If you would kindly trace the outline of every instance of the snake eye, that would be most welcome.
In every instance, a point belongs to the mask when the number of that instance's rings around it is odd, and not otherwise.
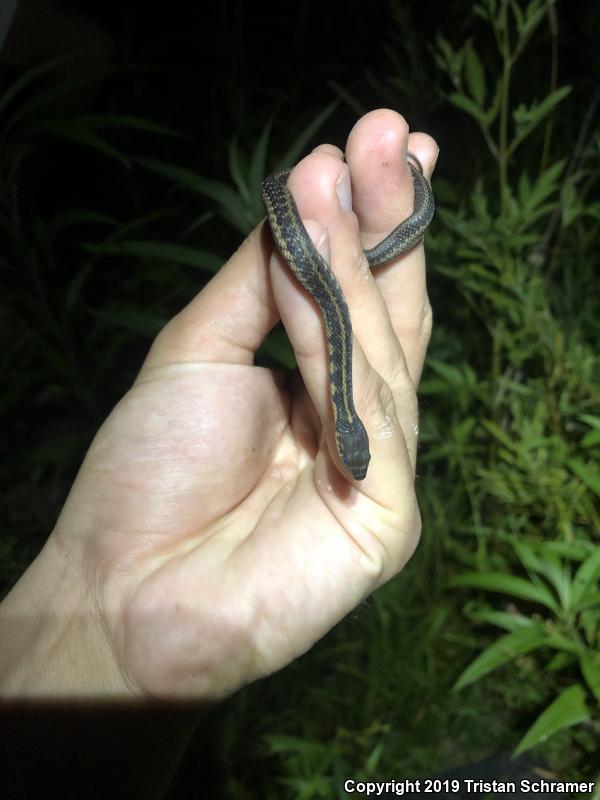
[[[343,461],[346,466],[352,474],[355,480],[362,480],[365,478],[370,460],[369,443],[368,436],[361,422],[357,418],[355,427],[351,431],[336,434],[338,448]]]

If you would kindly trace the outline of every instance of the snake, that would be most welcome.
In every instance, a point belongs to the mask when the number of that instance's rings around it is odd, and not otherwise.
[[[329,359],[329,387],[334,420],[336,449],[342,462],[356,481],[362,481],[366,476],[371,457],[367,432],[354,406],[352,379],[352,352],[353,330],[348,305],[340,285],[326,260],[320,255],[306,231],[293,196],[287,186],[287,181],[292,169],[281,169],[262,180],[261,193],[274,243],[286,264],[300,284],[314,299],[323,318]],[[411,172],[414,188],[414,211],[376,246],[363,252],[370,268],[384,264],[407,252],[420,242],[434,215],[435,205],[432,189],[417,158],[408,153],[407,163]]]

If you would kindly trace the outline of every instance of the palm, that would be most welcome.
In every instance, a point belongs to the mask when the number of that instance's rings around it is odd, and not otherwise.
[[[298,470],[298,451],[311,446],[305,432],[319,424],[304,398],[292,397],[293,416],[288,415],[290,399],[274,373],[260,368],[223,364],[187,364],[184,369],[169,366],[145,374],[113,412],[93,444],[77,482],[88,497],[101,485],[102,495],[92,505],[98,515],[92,528],[106,532],[89,544],[102,589],[101,607],[120,611],[109,623],[122,664],[130,678],[153,693],[187,693],[199,672],[207,672],[207,662],[229,667],[221,681],[211,675],[213,689],[225,693],[240,680],[272,671],[301,653],[328,630],[372,586],[372,567],[347,531],[344,500],[329,482],[332,468],[324,449],[317,458],[316,475],[307,453],[305,470]],[[328,606],[322,603],[324,583],[338,586]]]
[[[259,228],[203,292],[160,334],[133,389],[124,397],[94,440],[57,527],[57,537],[82,565],[119,666],[136,691],[164,697],[206,698],[223,696],[248,681],[277,669],[304,651],[380,583],[395,574],[412,553],[419,535],[419,515],[413,488],[417,420],[414,387],[422,365],[428,337],[422,250],[413,251],[402,266],[403,283],[396,284],[393,271],[382,272],[380,284],[365,282],[357,218],[340,209],[333,199],[341,160],[327,151],[307,157],[291,175],[290,187],[300,195],[298,205],[305,219],[324,219],[335,263],[347,265],[342,281],[360,346],[355,347],[357,408],[371,435],[372,460],[366,480],[359,485],[348,481],[330,457],[324,431],[332,431],[321,319],[271,252]],[[374,175],[370,158],[387,167],[396,157],[399,178],[390,181],[390,191],[411,178],[396,140],[380,136],[380,127],[396,126],[399,139],[407,133],[391,112],[373,113],[347,150],[358,207],[371,208],[371,195],[360,191]],[[252,366],[254,352],[279,316],[283,319],[295,349],[303,380],[285,384],[277,373]],[[364,136],[397,154],[389,157],[359,145]]]

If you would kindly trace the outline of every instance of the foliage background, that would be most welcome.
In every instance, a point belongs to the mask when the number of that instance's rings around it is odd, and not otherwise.
[[[263,214],[256,193],[261,176],[280,161],[291,164],[321,140],[342,144],[358,115],[386,105],[403,113],[413,129],[430,131],[442,148],[434,183],[440,211],[428,237],[429,286],[436,328],[421,389],[422,436],[418,488],[424,522],[423,543],[406,571],[362,605],[309,654],[277,676],[238,693],[209,717],[193,741],[171,797],[195,797],[200,785],[215,798],[338,798],[343,775],[425,777],[523,747],[552,776],[593,780],[600,764],[599,517],[598,251],[598,16],[593,2],[485,2],[478,8],[466,0],[364,3],[352,0],[343,6],[302,0],[288,5],[227,0],[213,8],[176,2],[155,12],[144,3],[63,2],[68,13],[87,22],[89,53],[39,67],[41,60],[73,49],[57,39],[49,52],[8,50],[1,56],[0,155],[2,435],[0,573],[6,588],[20,575],[50,532],[93,433],[132,381],[151,340],[166,319],[192,298]],[[262,363],[288,365],[294,361],[280,330],[263,346]]]

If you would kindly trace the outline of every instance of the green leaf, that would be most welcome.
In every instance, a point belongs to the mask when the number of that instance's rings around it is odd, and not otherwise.
[[[55,58],[30,68],[17,79],[11,85],[0,97],[0,115],[13,99],[24,89],[38,78],[67,62],[74,57],[75,53],[69,53]]]
[[[222,216],[235,228],[244,234],[248,233],[255,221],[251,217],[248,207],[241,196],[229,185],[223,182],[209,180],[192,170],[163,162],[156,159],[138,158],[133,158],[132,161],[165,177],[169,178],[185,189],[201,194],[217,202]]]
[[[518,557],[526,570],[537,573],[544,574],[545,568],[545,562],[539,558],[533,546],[522,540],[512,537],[510,542]]]
[[[201,175],[189,169],[175,165],[169,164],[156,159],[135,157],[131,160],[154,172],[172,180],[179,185],[187,189],[194,190],[203,179]]]
[[[570,459],[567,464],[574,474],[578,477],[591,489],[600,497],[600,471],[594,466],[585,463],[579,459]]]
[[[526,6],[526,16],[524,22],[522,15],[516,15],[517,19],[519,35],[519,45],[517,50],[517,54],[521,52],[532,34],[547,12],[547,3],[538,0],[530,3]],[[513,12],[517,4],[513,3]],[[551,4],[555,0],[550,0]]]
[[[448,98],[451,103],[460,109],[464,111],[476,119],[481,124],[485,126],[487,121],[484,110],[477,106],[475,102],[465,95],[457,92],[455,92],[450,94]]]
[[[590,542],[583,540],[575,540],[571,541],[546,541],[537,543],[538,550],[542,553],[549,553],[573,561],[584,561],[594,549],[594,545]]]
[[[580,656],[580,665],[582,674],[587,684],[598,703],[600,704],[600,654],[587,651]]]
[[[123,128],[179,138],[185,138],[189,140],[190,136],[182,133],[156,122],[140,117],[129,115],[110,113],[90,115],[83,115],[76,118],[78,124],[85,125],[92,129],[111,128]]]
[[[569,653],[577,657],[581,655],[583,645],[578,640],[567,635],[564,635],[551,629],[547,633],[546,645],[551,648],[564,652]]]
[[[212,273],[218,271],[222,264],[222,259],[210,252],[186,246],[151,240],[131,240],[127,241],[109,242],[82,245],[86,251],[99,256],[134,256],[145,259],[158,260],[189,266]]]
[[[498,115],[502,104],[502,81],[498,78],[491,105],[485,113],[484,126],[488,128],[490,127]],[[492,152],[497,154],[497,150],[492,147]]]
[[[239,147],[237,133],[232,139],[229,148],[229,168],[231,176],[238,191],[244,202],[249,203],[251,199],[248,183],[245,176],[245,172],[242,163],[243,158],[242,153]]]
[[[269,751],[273,754],[280,753],[291,753],[295,752],[301,754],[306,754],[320,748],[319,744],[313,741],[290,735],[280,734],[270,734],[263,737],[269,747]]]
[[[215,215],[213,211],[206,211],[193,219],[186,227],[181,233],[179,238],[184,239],[192,232],[214,218]]]
[[[465,50],[465,58],[464,63],[466,83],[472,97],[480,108],[484,106],[486,92],[485,77],[485,73],[481,62],[477,53],[469,43]]]
[[[532,211],[542,204],[549,196],[558,191],[559,179],[565,167],[565,160],[563,159],[548,167],[538,179],[533,186],[526,201],[523,204],[523,208]]]
[[[585,702],[585,693],[583,687],[579,684],[575,684],[564,690],[557,698],[537,719],[525,735],[513,753],[515,757],[545,741],[556,732],[590,719],[590,713]]]
[[[577,658],[573,653],[561,650],[556,653],[546,665],[546,669],[553,672],[559,672],[577,662]]]
[[[590,595],[590,601],[582,604],[579,616],[580,628],[583,631],[587,644],[596,650],[600,650],[600,592]]]
[[[522,104],[515,108],[513,112],[516,134],[508,149],[508,154],[511,155],[520,143],[528,136],[530,132],[548,116],[554,109],[571,91],[571,87],[566,86],[558,89],[552,92],[539,103],[535,102],[528,107]]]
[[[251,196],[251,206],[253,218],[257,221],[263,216],[264,212],[260,188],[262,182],[266,175],[266,169],[267,151],[272,122],[269,122],[262,133],[252,155],[249,170],[249,188]]]
[[[285,331],[273,330],[266,338],[257,352],[257,356],[265,356],[272,359],[283,367],[293,370],[296,366],[295,354]]]
[[[570,175],[565,178],[562,184],[560,191],[560,202],[562,222],[563,227],[566,228],[573,224],[574,221],[582,216],[587,209],[581,199],[577,184],[579,179],[578,175]]]
[[[515,18],[516,26],[519,33],[523,30],[524,24],[524,17],[523,13],[516,2],[511,2],[511,9]]]
[[[542,626],[533,626],[521,627],[500,638],[489,646],[464,670],[455,683],[453,689],[457,691],[474,682],[503,664],[513,660],[518,656],[543,646],[546,641],[547,635]]]
[[[115,149],[103,138],[94,131],[85,125],[80,124],[75,120],[70,121],[49,121],[44,124],[45,128],[59,137],[78,144],[84,146],[115,159],[128,168],[131,166],[129,160]]]
[[[250,162],[249,173],[249,182],[250,192],[258,194],[262,181],[266,174],[266,158],[272,122],[270,121],[263,130],[256,145]]]
[[[104,80],[113,70],[104,68],[93,73],[87,71],[73,79],[62,81],[57,84],[53,84],[45,91],[34,93],[31,99],[18,104],[17,108],[10,118],[2,127],[2,141],[5,141],[8,134],[17,124],[21,123],[29,134],[47,130],[47,120],[52,111],[53,104],[59,99],[83,87],[87,87],[95,80]]]
[[[462,72],[464,57],[464,47],[457,51],[453,49],[449,42],[438,32],[436,35],[436,60],[439,66],[448,74],[453,85],[458,86],[460,83],[460,79]]]
[[[571,591],[572,587],[571,576],[569,568],[563,562],[546,560],[545,563],[545,577],[551,583],[560,599],[561,605],[564,610],[568,612],[570,610],[572,593]]]
[[[294,165],[311,140],[333,113],[339,104],[339,100],[335,100],[327,106],[315,116],[311,114],[311,120],[300,132],[276,165],[276,169],[281,169]]]
[[[115,218],[105,214],[85,209],[70,209],[59,214],[52,220],[49,226],[53,233],[55,233],[73,226],[91,224],[101,224],[115,227],[119,224]]]
[[[559,609],[555,600],[549,589],[540,585],[535,585],[531,582],[519,577],[500,573],[471,572],[457,576],[450,580],[449,587],[468,587],[503,593],[542,604],[558,614]]]
[[[593,430],[584,435],[580,442],[582,447],[586,448],[590,448],[600,444],[600,431],[596,430]]]
[[[379,742],[373,749],[364,764],[364,773],[370,776],[374,776],[378,768],[379,763],[384,750],[384,742]]]
[[[596,589],[597,583],[600,576],[600,546],[596,546],[594,550],[580,566],[575,575],[572,588],[572,602],[574,607],[579,606],[586,598],[591,589],[593,593]]]
[[[146,312],[138,312],[134,310],[126,310],[107,309],[103,310],[95,310],[90,313],[96,318],[107,322],[113,325],[144,336],[148,338],[154,338],[167,322],[167,320],[153,315]]]
[[[464,611],[468,618],[477,622],[485,622],[491,624],[508,631],[512,631],[526,627],[535,627],[536,623],[529,617],[516,613],[512,613],[487,609],[469,609]]]
[[[593,415],[585,414],[581,414],[577,416],[579,419],[587,424],[596,430],[600,431],[600,417]]]
[[[508,449],[514,452],[518,452],[518,443],[506,433],[493,421],[485,419],[481,421],[482,426],[498,440],[502,444]]]
[[[65,307],[68,311],[72,310],[80,294],[82,288],[91,270],[91,263],[85,264],[78,270],[68,286],[65,297]]]

